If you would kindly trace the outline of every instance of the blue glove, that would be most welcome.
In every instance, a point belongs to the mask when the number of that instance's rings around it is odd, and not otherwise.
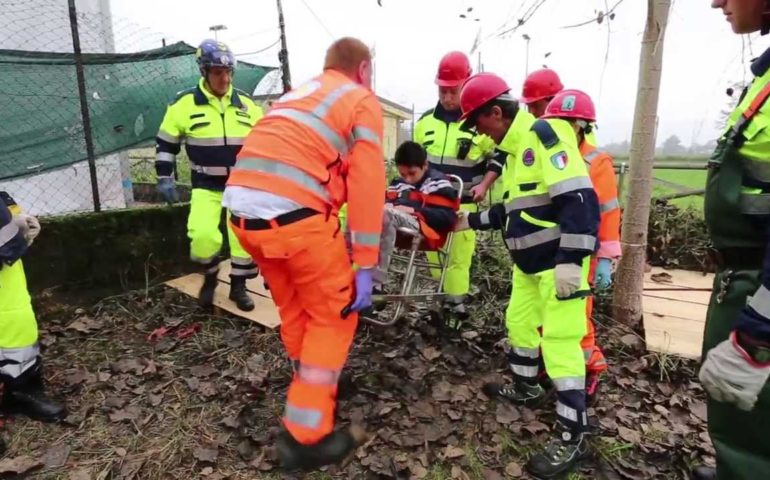
[[[363,269],[359,268],[355,274],[355,298],[353,302],[350,306],[350,311],[360,311],[372,306],[372,300],[373,278],[374,268]]]
[[[598,290],[603,290],[609,288],[612,283],[612,261],[607,258],[599,258],[596,266],[594,284]]]
[[[168,203],[174,203],[179,201],[179,196],[176,187],[174,179],[170,177],[162,177],[158,178],[157,187],[158,192],[161,194]]]

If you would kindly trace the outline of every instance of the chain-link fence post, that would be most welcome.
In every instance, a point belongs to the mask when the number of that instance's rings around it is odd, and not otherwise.
[[[83,65],[83,60],[79,36],[77,14],[75,0],[68,0],[70,24],[71,28],[76,72],[82,121],[92,192],[94,208],[95,212],[101,212],[101,204],[99,194],[95,155],[94,148],[91,125],[91,121],[85,84],[85,77]]]

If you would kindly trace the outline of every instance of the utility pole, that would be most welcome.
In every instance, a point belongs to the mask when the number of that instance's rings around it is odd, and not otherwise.
[[[77,13],[75,0],[68,0],[69,18],[70,22],[74,56],[77,85],[78,89],[82,123],[92,192],[92,198],[95,212],[101,212],[101,207],[96,166],[95,161],[95,152],[93,140],[93,135],[85,81],[84,67],[79,35]]]
[[[224,25],[219,24],[221,25],[214,25],[209,27],[209,30],[214,32],[215,40],[218,41],[218,32],[222,30],[226,30],[228,28]]]
[[[526,46],[525,75],[528,75],[529,71],[529,53],[530,49],[529,49],[531,37],[530,38],[528,34],[523,34],[522,37],[526,42]]]
[[[279,21],[280,34],[281,48],[279,52],[279,59],[282,71],[283,91],[286,93],[291,90],[291,80],[289,66],[288,52],[286,39],[284,18],[281,0],[277,0],[277,6]]]
[[[376,91],[376,44],[374,44],[370,50],[371,54],[372,76],[372,91]]]

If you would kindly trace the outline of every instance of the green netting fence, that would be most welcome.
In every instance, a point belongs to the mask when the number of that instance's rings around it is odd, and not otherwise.
[[[58,168],[88,159],[83,126],[74,54],[21,51],[17,50],[0,50],[0,108],[6,119],[0,130],[0,181]],[[91,120],[91,133],[95,153],[98,157],[148,142],[154,138],[168,102],[181,90],[196,85],[200,76],[194,57],[195,47],[180,42],[161,48],[129,54],[82,54],[87,105]],[[255,65],[240,61],[234,79],[235,87],[251,93],[259,82],[272,68]]]

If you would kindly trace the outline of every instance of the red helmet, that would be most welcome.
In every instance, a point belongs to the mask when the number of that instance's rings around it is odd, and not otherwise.
[[[492,73],[480,73],[470,77],[463,85],[460,95],[460,102],[462,113],[461,119],[465,119],[476,110],[490,101],[508,92],[510,88],[502,78]]]
[[[574,89],[567,89],[560,92],[552,99],[548,105],[542,118],[564,118],[584,120],[590,122],[596,122],[596,117],[595,108],[592,100],[589,95],[582,91]]]
[[[554,96],[564,88],[557,73],[550,69],[542,69],[533,72],[527,76],[523,86],[521,100],[523,103],[528,104]]]
[[[446,54],[440,61],[437,74],[434,82],[441,87],[453,87],[460,86],[467,78],[471,76],[472,72],[469,59],[464,53],[457,51],[453,51]]]

